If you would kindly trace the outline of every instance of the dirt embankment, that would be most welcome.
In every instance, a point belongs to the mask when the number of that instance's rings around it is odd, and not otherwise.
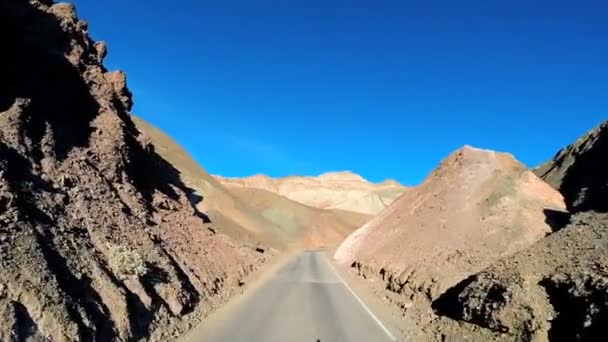
[[[0,72],[4,89],[0,94],[0,300],[0,340],[6,341],[49,338],[55,341],[169,339],[225,300],[239,285],[240,279],[263,261],[263,255],[251,248],[241,247],[225,236],[211,231],[203,224],[209,218],[194,205],[201,199],[181,182],[177,171],[155,152],[148,140],[138,131],[128,115],[132,102],[123,72],[107,72],[102,63],[107,50],[104,42],[93,42],[88,36],[86,22],[78,19],[72,5],[55,3],[44,1],[0,1],[0,43],[4,49],[0,57]]]

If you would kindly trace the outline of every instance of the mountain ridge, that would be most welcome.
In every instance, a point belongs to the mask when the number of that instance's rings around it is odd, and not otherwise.
[[[213,176],[220,182],[229,187],[237,187],[258,188],[270,191],[300,203],[322,209],[337,209],[369,215],[374,215],[383,209],[408,189],[397,182],[389,179],[379,183],[373,183],[350,171],[339,171],[337,172],[327,172],[317,176],[290,176],[278,178],[274,178],[264,175],[257,175],[241,178],[228,178],[220,176]]]

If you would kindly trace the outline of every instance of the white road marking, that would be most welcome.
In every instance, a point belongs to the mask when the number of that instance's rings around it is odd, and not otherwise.
[[[327,260],[328,263],[336,275],[353,296],[354,296],[361,305],[374,320],[382,329],[388,336],[388,337],[394,341],[398,341],[394,336],[388,329],[357,295],[344,280],[335,268],[331,261]]]

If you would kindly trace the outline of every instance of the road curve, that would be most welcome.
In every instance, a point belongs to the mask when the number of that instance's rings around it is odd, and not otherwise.
[[[215,324],[191,341],[220,342],[260,341],[269,342],[299,341],[306,342],[370,341],[379,342],[395,341],[394,339],[379,321],[348,288],[336,273],[323,253],[316,251],[305,251],[296,255],[271,278],[248,297],[226,317],[219,324]]]

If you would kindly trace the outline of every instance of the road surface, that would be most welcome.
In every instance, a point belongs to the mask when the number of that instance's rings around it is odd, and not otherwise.
[[[295,256],[267,281],[253,292],[219,322],[192,341],[221,342],[261,341],[268,342],[300,341],[307,342],[337,342],[341,341],[382,342],[395,341],[391,334],[343,282],[322,252],[314,251],[305,251]]]

